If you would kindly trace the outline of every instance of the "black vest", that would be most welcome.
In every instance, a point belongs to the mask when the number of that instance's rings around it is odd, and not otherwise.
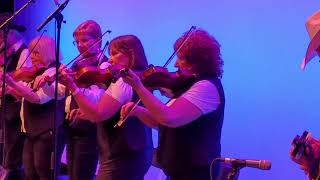
[[[5,98],[6,112],[5,117],[6,125],[10,127],[11,126],[18,126],[21,124],[20,119],[20,114],[21,102],[19,102],[11,95],[6,93]],[[24,49],[27,49],[27,46],[24,44],[22,44],[18,50],[15,53],[8,57],[7,72],[11,72],[16,70],[17,65],[21,54]]]
[[[185,172],[198,167],[209,166],[213,159],[220,156],[221,148],[220,142],[221,136],[221,131],[223,122],[225,101],[223,88],[219,79],[217,77],[212,79],[207,79],[216,86],[219,94],[221,103],[215,111],[201,116],[194,121],[186,125],[176,128],[171,128],[163,126],[159,126],[159,145],[157,153],[158,161],[167,175],[172,175]]]
[[[54,113],[56,109],[57,122],[56,120],[56,123],[57,127],[61,125],[64,119],[65,99],[64,97],[63,99],[59,100],[57,100],[57,110],[55,107],[55,101],[54,99],[44,104],[35,104],[30,102],[24,99],[23,108],[24,123],[25,127],[27,136],[31,138],[34,138],[40,135],[49,131],[53,130],[54,126]]]
[[[151,129],[142,123],[138,118],[134,117],[129,117],[124,124],[120,127],[114,129],[114,125],[119,121],[120,117],[120,109],[113,117],[98,124],[98,142],[100,149],[100,160],[104,161],[120,157],[125,157],[125,155],[135,151],[143,151],[146,153],[151,151],[153,147]],[[137,96],[134,92],[133,100],[137,100]],[[152,157],[150,153],[150,162]]]

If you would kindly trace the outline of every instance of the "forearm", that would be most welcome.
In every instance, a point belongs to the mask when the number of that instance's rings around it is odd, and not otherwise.
[[[134,110],[132,110],[136,112],[132,113],[138,118],[145,124],[149,127],[152,128],[156,128],[158,126],[158,122],[155,120],[151,114],[148,109],[138,106],[136,111]]]
[[[98,122],[102,119],[101,116],[102,113],[100,113],[99,108],[96,103],[94,103],[90,100],[88,96],[87,96],[82,92],[80,92],[74,95],[73,96],[77,104],[83,113],[87,116],[90,121],[94,122]]]
[[[7,90],[8,94],[10,94],[15,97],[18,101],[21,101],[22,97],[17,91],[11,88]]]
[[[158,99],[146,88],[142,85],[135,88],[136,92],[141,99],[146,108],[148,109],[150,116],[152,116],[154,121],[160,124],[167,125],[170,120],[169,118],[171,113],[170,108],[168,107],[164,104]]]
[[[28,87],[16,82],[13,83],[9,85],[15,92],[15,95],[18,96],[24,97],[26,100],[32,103],[38,103],[40,102],[40,98],[38,96],[35,92],[34,93],[32,88]]]

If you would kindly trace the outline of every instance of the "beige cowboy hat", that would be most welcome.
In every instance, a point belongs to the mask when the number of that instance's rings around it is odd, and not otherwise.
[[[305,69],[306,64],[313,58],[317,55],[320,55],[320,10],[316,12],[309,17],[306,22],[306,28],[308,33],[311,40],[308,46],[307,51],[303,60],[301,64],[301,69]]]

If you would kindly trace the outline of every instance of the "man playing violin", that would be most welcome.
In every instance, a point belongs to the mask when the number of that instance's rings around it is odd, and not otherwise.
[[[224,105],[225,101],[223,88],[220,81],[222,74],[223,61],[220,56],[220,46],[213,36],[209,35],[205,30],[198,29],[191,33],[185,43],[177,53],[177,59],[175,65],[179,71],[187,72],[196,76],[196,79],[192,85],[188,87],[180,87],[186,91],[181,95],[177,95],[165,105],[152,94],[133,71],[129,70],[128,75],[123,78],[126,83],[130,84],[141,99],[145,107],[138,106],[129,113],[133,107],[133,103],[128,103],[121,108],[121,117],[132,116],[137,117],[149,127],[159,127],[159,145],[157,153],[158,161],[167,176],[172,180],[210,180],[210,164],[213,159],[220,156],[221,146],[220,144],[221,132],[224,114]],[[175,41],[174,48],[177,49],[187,34],[187,33]]]
[[[0,156],[1,162],[2,162],[2,153],[4,154],[4,158],[3,167],[1,174],[1,179],[13,179],[18,180],[22,178],[21,173],[22,158],[22,154],[24,139],[24,135],[21,131],[21,120],[19,114],[21,104],[16,98],[9,94],[8,93],[5,97],[6,112],[5,117],[5,126],[6,126],[4,146]],[[7,67],[6,71],[9,73],[18,70],[22,67],[31,67],[31,59],[27,58],[29,53],[27,45],[24,43],[23,38],[21,34],[15,30],[9,30],[7,38]],[[0,63],[2,67],[4,63],[4,32],[0,30]],[[1,25],[1,19],[0,22]]]
[[[134,117],[122,128],[114,128],[114,125],[119,121],[120,115],[120,110],[122,105],[128,102],[136,99],[136,95],[130,86],[123,81],[122,78],[117,79],[116,82],[111,83],[100,99],[95,103],[85,95],[77,86],[73,79],[69,74],[68,69],[61,68],[60,82],[64,84],[72,93],[76,101],[80,108],[80,111],[77,111],[78,116],[84,119],[88,119],[97,124],[98,129],[97,132],[99,148],[99,167],[97,180],[142,180],[145,174],[148,170],[151,164],[152,154],[152,148],[151,129],[146,126]],[[147,66],[147,61],[142,44],[136,36],[132,35],[126,35],[117,37],[110,42],[109,51],[110,58],[109,61],[112,66],[120,65],[125,68],[130,68],[139,71],[145,70]]]

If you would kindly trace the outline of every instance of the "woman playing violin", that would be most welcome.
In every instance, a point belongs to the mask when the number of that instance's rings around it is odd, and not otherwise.
[[[94,103],[80,91],[73,80],[65,69],[61,69],[62,73],[60,80],[73,94],[76,101],[80,108],[78,115],[98,124],[98,129],[99,157],[99,169],[97,179],[102,180],[142,180],[145,174],[151,165],[152,151],[151,129],[148,128],[137,119],[133,117],[123,128],[113,128],[120,116],[120,107],[124,104],[137,98],[131,87],[120,78],[114,83],[111,84],[97,103]],[[119,65],[136,70],[144,70],[147,66],[147,61],[142,44],[136,36],[130,35],[126,35],[117,37],[110,42],[109,51],[110,58],[108,62],[112,65]]]
[[[10,94],[6,94],[5,97],[5,103],[6,109],[5,120],[6,128],[4,146],[4,159],[3,168],[8,171],[8,179],[14,179],[18,180],[22,178],[20,171],[22,163],[22,153],[24,140],[24,136],[21,130],[21,121],[19,113],[21,106],[21,102],[18,102],[17,99]],[[6,72],[10,73],[24,67],[31,67],[31,59],[27,57],[29,53],[27,45],[24,43],[23,38],[21,34],[14,30],[9,30],[7,41],[7,67]],[[0,54],[0,64],[3,65],[4,61],[4,42],[3,31],[0,31],[0,52],[2,48],[3,50]],[[5,176],[6,173],[3,173],[1,178]],[[9,86],[7,89],[10,90]]]
[[[224,92],[220,80],[222,73],[222,68],[223,62],[220,56],[220,46],[213,36],[209,35],[205,30],[197,29],[192,33],[181,48],[177,53],[177,59],[175,65],[179,71],[187,72],[196,76],[196,79],[192,86],[187,88],[183,94],[175,97],[166,104],[164,104],[148,91],[139,78],[133,71],[129,70],[128,75],[123,78],[126,83],[130,84],[141,99],[145,107],[138,106],[129,113],[133,106],[133,103],[129,103],[123,106],[121,112],[122,117],[128,116],[133,116],[137,117],[143,122],[149,126],[159,128],[159,145],[157,153],[158,161],[162,167],[166,175],[172,180],[180,179],[197,180],[210,179],[209,170],[209,165],[213,159],[220,156],[221,145],[220,144],[221,131],[224,114]],[[174,45],[175,50],[181,44],[186,34],[177,39]],[[185,89],[185,87],[180,88]]]
[[[55,42],[51,37],[43,36],[42,38],[38,37],[32,40],[29,46],[29,50],[34,49],[31,53],[31,58],[33,66],[40,66],[46,69],[42,74],[35,77],[34,81],[33,81],[27,85],[21,82],[17,82],[9,75],[7,75],[6,80],[7,85],[15,91],[15,93],[22,97],[22,107],[20,113],[22,121],[22,125],[23,130],[26,134],[26,139],[24,143],[23,154],[23,162],[26,179],[51,179],[50,163],[51,161],[52,143],[53,139],[52,134],[55,108],[54,95],[55,83],[41,87],[38,89],[33,89],[45,76],[54,74],[55,72],[54,64],[55,60]],[[65,87],[58,83],[58,109],[56,110],[57,124],[60,127],[57,129],[58,137],[58,153],[55,159],[59,159],[62,152],[61,138],[62,134],[61,126],[64,118],[64,109]]]
[[[70,179],[74,180],[83,179],[93,179],[95,174],[98,161],[97,135],[97,128],[95,123],[89,121],[85,118],[78,117],[74,118],[74,112],[80,107],[72,94],[66,100],[66,109],[68,123],[67,132],[67,137],[66,141],[68,173]],[[95,44],[96,41],[101,40],[102,32],[99,24],[92,20],[87,20],[79,25],[75,30],[73,34],[75,44],[81,56],[77,59],[70,69],[70,72],[77,73],[88,67],[92,67],[104,69],[109,65],[107,62],[107,58],[103,53],[101,49],[101,41]],[[95,85],[79,88],[79,91],[94,103],[102,96],[105,90]]]

